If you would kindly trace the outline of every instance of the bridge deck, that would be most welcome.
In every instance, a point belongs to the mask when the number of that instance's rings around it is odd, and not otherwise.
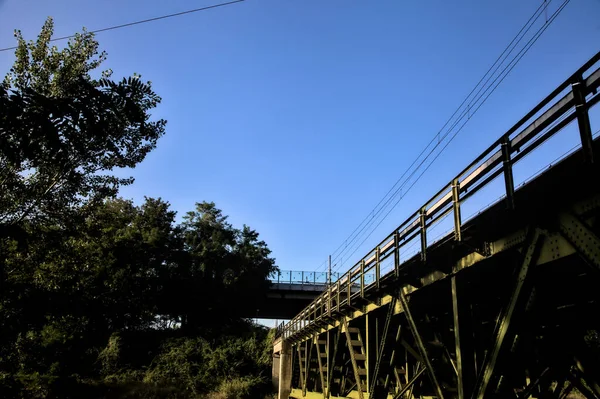
[[[588,111],[599,102],[600,52],[555,90],[347,272],[279,331],[280,398],[345,397],[368,399],[431,397],[440,398],[565,398],[574,388],[587,398],[600,398],[600,318],[600,296],[596,288],[600,283],[600,140],[593,140]],[[581,148],[517,190],[511,170],[516,163],[575,120],[580,132]],[[460,204],[501,175],[505,180],[505,197],[465,223],[461,219]],[[454,230],[434,244],[427,239],[427,231],[446,216],[453,216]],[[409,243],[420,242],[420,252],[408,258],[400,258]],[[365,273],[375,273],[374,283],[365,282]],[[381,267],[384,262],[393,260],[389,273]]]

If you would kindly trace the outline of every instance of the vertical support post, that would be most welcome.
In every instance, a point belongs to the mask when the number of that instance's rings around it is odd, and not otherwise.
[[[394,232],[394,263],[395,277],[399,277],[400,255],[400,236],[398,232]]]
[[[454,223],[455,241],[462,242],[461,220],[460,201],[459,195],[460,197],[460,184],[458,179],[454,179],[452,183],[453,212],[454,216]]]
[[[360,265],[360,292],[361,298],[364,298],[365,276],[364,273],[364,268],[365,264],[364,259],[362,259]]]
[[[301,285],[305,284],[304,283],[304,271],[302,271],[301,274]]]
[[[342,323],[343,323],[342,327],[345,333],[346,337],[346,341],[350,356],[352,367],[354,374],[356,386],[356,390],[358,391],[358,395],[359,399],[364,399],[364,395],[361,381],[361,377],[356,360],[353,346],[348,324],[346,316],[341,319]]]
[[[309,340],[306,340],[304,344],[305,346],[304,370],[304,376],[302,389],[303,393],[303,396],[307,396],[306,395],[308,380],[309,366],[311,351],[312,348],[309,349]]]
[[[281,346],[279,362],[279,378],[278,399],[288,399],[291,392],[292,372],[292,347],[290,343],[285,340],[281,340]]]
[[[472,394],[476,376],[472,326],[471,313],[468,305],[469,302],[466,296],[468,292],[464,279],[464,276],[460,276],[454,275],[451,279],[452,300],[454,321],[454,329],[455,345],[458,399],[470,399]]]
[[[537,251],[542,241],[540,230],[536,228],[529,232],[527,242],[526,240],[522,261],[507,304],[498,317],[494,334],[495,338],[494,344],[486,356],[477,383],[475,390],[474,398],[479,399],[483,399],[487,397],[491,387],[493,378],[497,379],[496,373],[499,359],[503,354],[504,350],[510,347],[514,333],[510,330],[514,330],[513,326],[516,322],[517,314],[522,314],[524,310],[526,299],[532,288],[529,270],[534,265],[537,258]]]
[[[572,88],[575,102],[575,110],[577,118],[579,130],[585,162],[591,165],[594,161],[593,146],[593,140],[588,111],[584,92],[585,84],[581,76],[578,82],[572,84]]]
[[[376,286],[378,290],[380,287],[380,248],[378,245],[376,248],[376,258],[375,262],[376,262],[375,268],[375,272]]]
[[[506,201],[507,207],[510,211],[515,208],[514,197],[514,182],[512,169],[511,152],[511,143],[509,137],[504,137],[501,144],[501,148],[503,163],[503,168],[505,181],[506,197]]]
[[[328,391],[328,397],[330,397],[330,393],[331,383],[333,380],[333,376],[335,369],[335,363],[337,358],[337,354],[341,336],[342,326],[341,322],[337,328],[337,332],[334,341],[334,348],[332,356],[330,357],[331,361],[328,360],[328,371],[327,375],[328,383],[327,381]],[[331,348],[328,342],[328,348],[331,352]]]
[[[348,273],[347,284],[347,306],[351,307],[351,297],[352,293],[351,289],[352,283],[351,284],[352,278],[352,270]]]
[[[301,347],[302,343],[298,343],[297,346],[297,353],[299,369],[299,379],[300,387],[303,391],[304,387],[304,379],[305,379],[303,367],[302,354]]]
[[[337,297],[336,304],[337,310],[339,313],[340,308],[341,292],[341,284],[339,278],[337,280],[337,294],[336,292]]]
[[[328,329],[326,335],[326,373],[325,382],[326,386],[324,388],[324,399],[325,399],[329,398],[330,394],[330,380],[331,380],[330,376],[331,372],[330,369],[331,359],[330,355],[331,351],[330,342],[330,335],[331,331],[332,330]]]
[[[427,241],[426,228],[426,212],[427,212],[425,208],[421,208],[419,215],[421,230],[421,259],[424,263],[426,260]]]
[[[369,392],[370,384],[370,373],[371,369],[370,366],[371,354],[372,350],[371,345],[370,329],[371,319],[372,317],[370,312],[365,315],[365,340],[364,344],[365,356],[365,366],[366,372],[365,381],[366,391]]]
[[[399,299],[400,299],[403,311],[407,320],[417,347],[428,374],[432,384],[439,399],[444,399],[444,395],[435,373],[422,339],[417,329],[416,323],[410,310],[405,296],[402,289],[399,291]]]
[[[328,282],[328,285],[331,285],[332,281],[331,280],[331,255],[329,255],[328,260],[328,274],[327,278]]]
[[[327,313],[329,317],[331,317],[332,299],[332,287],[330,284],[328,287],[328,302]]]
[[[326,387],[325,376],[322,357],[323,357],[321,352],[320,345],[319,335],[315,335],[313,338],[315,347],[316,349],[317,360],[319,369],[319,377],[321,389],[323,393],[323,397],[326,398]],[[326,356],[326,351],[325,353],[325,358]],[[327,350],[326,348],[325,351]]]

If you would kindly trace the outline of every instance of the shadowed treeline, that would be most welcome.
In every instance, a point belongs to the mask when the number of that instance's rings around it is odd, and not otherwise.
[[[219,391],[218,397],[256,397],[268,384],[270,352],[267,330],[241,318],[258,307],[269,285],[267,275],[277,270],[268,248],[251,227],[234,228],[214,203],[200,202],[178,224],[168,202],[149,197],[140,205],[118,197],[119,187],[133,183],[133,179],[117,177],[114,170],[134,167],[144,159],[165,132],[166,121],[153,119],[150,113],[162,100],[139,75],[113,81],[111,71],[96,72],[106,57],[91,33],[77,34],[62,51],[49,45],[54,26],[49,18],[35,42],[25,42],[17,30],[16,62],[0,86],[0,397],[198,397],[210,391]]]

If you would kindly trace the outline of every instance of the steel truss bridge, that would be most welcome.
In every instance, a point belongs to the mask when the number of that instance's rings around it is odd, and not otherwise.
[[[348,271],[281,329],[274,345],[273,378],[279,389],[279,398],[396,398],[600,398],[600,165],[600,140],[594,140],[588,111],[600,101],[597,90],[600,85],[600,52],[557,88]],[[513,177],[514,165],[573,122],[578,125],[580,147],[516,190]],[[503,198],[466,222],[461,216],[461,206],[470,197],[489,186],[496,178],[504,178]],[[428,237],[428,231],[447,215],[453,230],[434,243]],[[415,241],[420,249],[416,254],[407,253],[408,246]],[[365,275],[375,275],[372,282],[365,282]]]

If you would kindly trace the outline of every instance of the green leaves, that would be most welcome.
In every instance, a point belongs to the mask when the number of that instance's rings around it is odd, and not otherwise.
[[[216,334],[251,314],[264,298],[269,285],[267,276],[277,268],[269,250],[256,231],[246,227],[235,229],[214,203],[201,202],[178,224],[168,202],[148,197],[141,206],[117,197],[119,188],[134,181],[114,174],[115,169],[136,167],[154,147],[165,131],[165,121],[152,119],[151,111],[162,101],[140,74],[114,81],[111,70],[100,73],[96,70],[106,58],[91,33],[82,31],[62,49],[50,45],[54,24],[48,19],[36,41],[26,42],[18,31],[14,32],[18,42],[15,64],[0,86],[0,274],[0,385],[10,386],[9,376],[16,376],[41,397],[50,396],[48,385],[77,376],[96,378],[121,371],[122,343],[115,334],[132,333],[144,335],[209,332]],[[163,377],[168,374],[198,390],[219,368],[240,376],[266,367],[264,349],[255,339],[223,341],[227,348],[214,347],[214,342],[186,340],[169,342],[153,364],[145,364],[149,371],[127,374]],[[8,397],[21,390],[16,384]],[[199,363],[204,358],[208,366]]]
[[[15,64],[5,79],[5,83],[0,89],[0,104],[4,112],[0,115],[0,214],[0,223],[11,225],[26,220],[51,220],[58,224],[73,218],[73,214],[96,205],[106,198],[115,196],[120,186],[130,184],[132,179],[118,178],[110,174],[115,168],[133,168],[144,159],[164,133],[166,121],[151,119],[150,111],[160,103],[161,99],[139,75],[116,82],[109,79],[112,72],[104,72],[100,80],[94,80],[90,74],[106,59],[106,53],[98,53],[98,45],[92,34],[85,31],[71,39],[67,47],[60,51],[48,44],[54,30],[52,20],[48,18],[37,41],[26,42],[17,30],[18,45]]]
[[[270,258],[270,251],[264,242],[258,240],[258,233],[245,226],[241,230],[233,228],[227,221],[227,217],[211,202],[196,203],[196,210],[187,213],[181,226],[181,231],[185,252],[179,263],[176,278],[178,289],[173,289],[173,295],[181,304],[176,307],[187,328],[193,329],[205,324],[207,317],[216,323],[226,323],[243,315],[253,314],[263,299],[269,284],[267,277],[276,269],[274,259]],[[207,307],[201,308],[187,304],[207,303]]]

